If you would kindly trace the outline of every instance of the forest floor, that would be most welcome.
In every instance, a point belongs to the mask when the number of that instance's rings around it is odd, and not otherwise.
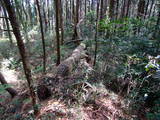
[[[92,89],[84,89],[85,92],[80,91],[76,88],[71,90],[74,92],[76,91],[76,94],[72,95],[74,98],[70,97],[69,99],[65,99],[65,98],[62,94],[62,98],[60,94],[58,98],[53,95],[48,100],[42,101],[38,101],[40,112],[39,116],[35,119],[40,120],[118,120],[122,119],[129,120],[133,117],[129,111],[129,109],[127,105],[128,101],[119,95],[109,90],[101,83],[97,84],[99,85],[92,85]],[[27,91],[27,85],[25,81],[23,76],[21,75],[22,70],[18,70],[10,69],[7,67],[10,65],[10,61],[7,59],[3,59],[1,62],[1,70],[0,70],[6,79],[8,83],[20,93],[20,95],[19,96],[12,99],[11,98],[7,92],[4,93],[4,92],[0,94],[1,101],[0,102],[0,119],[3,120],[32,120],[33,111],[31,107],[31,102]],[[37,78],[39,78],[40,74],[38,74]],[[35,75],[34,78],[36,78]],[[76,99],[75,101],[73,100]]]
[[[100,95],[98,95],[94,101],[89,101],[85,103],[72,105],[72,103],[67,102],[67,105],[65,101],[59,99],[51,98],[42,102],[38,103],[41,104],[40,114],[38,118],[36,119],[43,120],[55,120],[53,119],[60,120],[113,120],[126,119],[130,120],[131,118],[128,113],[127,113],[125,100],[120,96],[112,92],[107,91],[109,90],[104,90],[104,87]],[[3,60],[2,63],[1,71],[5,78],[7,78],[7,82],[14,88],[18,91],[22,92],[24,89],[24,80],[19,79],[19,74],[18,76],[17,71],[11,70],[7,68],[9,61],[7,60]],[[11,111],[7,112],[10,108],[13,101],[15,101],[10,98],[9,94],[5,93],[7,94],[0,95],[0,98],[4,98],[3,99],[0,103],[6,110],[7,114],[1,115],[1,120],[6,119],[6,120],[11,118],[13,120],[13,118],[17,119],[18,120],[19,118],[16,112]],[[24,104],[22,109],[25,110],[22,112],[21,110],[21,114],[23,114],[23,118],[27,117],[30,112],[27,107],[30,107],[30,105],[23,103]],[[99,92],[101,88],[98,88]],[[9,115],[7,119],[7,115],[8,114]],[[24,112],[25,114],[22,113]]]

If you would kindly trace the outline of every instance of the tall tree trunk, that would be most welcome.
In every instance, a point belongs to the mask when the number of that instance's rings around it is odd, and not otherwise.
[[[47,4],[48,8],[47,13],[48,11],[48,20],[47,18],[49,30],[51,30],[50,26],[51,28],[50,17],[50,0],[47,0]]]
[[[77,27],[77,25],[79,22],[79,1],[81,0],[77,0],[76,3],[76,15],[74,27],[74,31],[73,38],[71,39],[76,40],[77,38],[77,44],[79,44],[78,38],[79,39]]]
[[[145,13],[144,20],[146,18],[148,9],[149,3],[150,0],[148,0],[145,8]]]
[[[2,15],[2,9],[0,5],[0,16],[3,16]],[[1,32],[0,32],[0,36],[1,38],[3,33]],[[2,20],[3,19],[0,19],[0,24]],[[2,26],[0,26],[0,29],[2,29]],[[0,17],[1,18],[3,17]]]
[[[6,29],[5,27],[6,27],[5,23],[5,19],[2,19],[2,22],[0,22],[3,30],[7,30]],[[2,32],[2,37],[5,37],[5,32]],[[5,10],[0,8],[2,12],[2,17],[4,12],[4,11]]]
[[[45,33],[46,33],[48,28],[48,24],[46,12],[45,8],[46,6],[46,1],[45,0],[41,3],[43,3],[43,8],[42,6],[43,12],[43,20],[45,24]],[[40,3],[39,6],[41,5]],[[41,14],[41,16],[42,16],[42,15]],[[41,18],[42,20],[42,17]]]
[[[76,23],[80,22],[79,21],[79,9],[80,5],[79,7],[80,1],[81,0],[76,0]]]
[[[16,96],[18,93],[16,90],[10,87],[9,87],[5,89],[7,90],[6,91],[10,92],[9,93],[12,97],[12,98]],[[8,84],[1,72],[0,73],[0,81],[2,85],[8,85]]]
[[[10,42],[10,47],[14,46],[13,45],[12,37],[10,32],[9,23],[9,19],[7,19],[7,14],[5,8],[3,7],[4,14],[7,27],[7,30]]]
[[[110,0],[109,12],[109,16],[111,19],[112,21],[114,17],[114,13],[115,1],[114,0]]]
[[[92,0],[91,6],[91,10],[94,11],[95,11],[95,2],[96,4],[95,0]],[[108,0],[106,0],[106,1],[107,1]]]
[[[160,9],[158,12],[158,17],[155,27],[155,31],[153,35],[153,38],[156,38],[160,33],[159,26],[160,28]],[[160,45],[160,44],[159,43],[159,45]],[[157,53],[158,53],[158,52],[157,51]]]
[[[121,18],[122,18],[125,16],[125,12],[126,8],[125,10],[126,6],[126,0],[123,0],[123,4],[121,12]]]
[[[143,18],[144,14],[145,10],[144,12],[145,8],[145,0],[140,0],[138,4],[138,10],[137,17],[142,18]]]
[[[151,6],[148,14],[150,18],[151,15],[154,3],[155,0],[152,0]]]
[[[91,10],[91,1],[89,0],[88,3],[88,12],[92,11]]]
[[[24,33],[25,37],[25,38],[27,42],[28,46],[26,47],[30,47],[29,44],[28,31],[27,32],[28,26],[27,28],[26,20],[24,20],[23,15],[23,11],[26,16],[25,10],[23,9],[22,8],[20,2],[21,1],[15,0],[15,4],[16,12],[18,13],[18,17],[17,18],[21,24],[22,26],[22,28],[25,34]],[[30,50],[30,49],[29,48],[29,50]]]
[[[33,16],[34,18],[32,11],[31,3],[27,0],[28,8],[28,15],[30,20],[30,24],[32,28],[33,26]]]
[[[60,5],[59,14],[60,12],[59,16],[60,18],[60,22],[61,34],[61,45],[63,45],[64,39],[64,29],[63,25],[64,27],[63,18],[63,5],[61,0],[59,0],[59,5],[60,3],[59,7]]]
[[[85,0],[84,6],[85,4],[85,17],[87,13],[87,0]]]
[[[4,2],[6,9],[7,9],[10,20],[13,30],[13,32],[16,38],[17,42],[17,43],[19,50],[21,56],[24,69],[25,75],[28,83],[29,91],[30,89],[30,94],[32,99],[32,103],[34,111],[35,116],[36,115],[39,113],[36,103],[36,97],[33,86],[33,82],[31,74],[31,71],[29,66],[29,62],[27,58],[25,47],[23,41],[20,31],[20,29],[16,16],[15,11],[12,5],[11,4],[10,0],[2,0],[2,2]]]
[[[72,0],[70,0],[70,11],[69,14],[70,12],[69,18],[70,16],[70,22],[74,21],[72,19]]]
[[[37,25],[38,23],[39,17],[38,19],[38,14],[37,10],[38,12],[36,5],[34,5],[34,13],[33,11],[34,15],[34,25]],[[34,0],[34,4],[36,4],[36,1]]]
[[[75,7],[74,2],[75,4],[74,0],[72,0],[72,22],[75,23],[75,18],[76,20],[75,15],[76,17],[75,12]]]
[[[97,16],[96,20],[97,18],[96,23],[96,27],[95,40],[95,50],[94,57],[94,61],[93,65],[95,66],[96,65],[97,53],[98,44],[97,40],[98,36],[98,29],[99,15],[99,4],[100,0],[98,0],[97,3],[97,11],[96,9],[97,15]]]
[[[118,19],[119,11],[119,0],[117,0],[116,5],[116,19]]]
[[[68,20],[69,16],[69,12],[68,5],[68,0],[66,2],[66,6],[65,4],[66,8],[66,27],[68,23],[69,18]]]
[[[43,28],[42,18],[41,15],[39,2],[40,1],[36,0],[37,8],[38,8],[39,18],[40,25],[41,31],[42,44],[43,48],[43,71],[45,74],[46,70],[46,56],[45,43],[44,35]]]
[[[138,17],[141,21],[144,17],[145,7],[145,0],[140,0],[138,4],[138,8],[137,19]],[[139,35],[140,32],[140,28],[141,29],[139,26],[137,30],[139,31],[137,31]]]
[[[104,11],[103,13],[104,9],[104,0],[101,0],[100,5],[100,19],[101,21],[104,17]]]
[[[152,16],[153,17],[155,17],[156,7],[156,5],[154,5]]]
[[[106,17],[107,13],[106,15],[108,4],[108,0],[105,0],[104,3],[104,11],[103,11],[104,13],[104,17]]]
[[[131,0],[128,0],[127,4],[126,15],[124,16],[129,17],[129,12],[130,8],[129,10],[131,4]]]
[[[25,21],[28,21],[28,15],[25,9],[26,6],[24,6],[24,2],[21,3],[22,9],[25,15]],[[26,24],[28,24],[26,23]],[[23,17],[23,16],[22,16]],[[22,18],[23,19],[23,18]]]
[[[59,27],[59,20],[60,22],[59,17],[59,11],[60,7],[59,4],[60,6],[59,0],[54,0],[55,4],[56,18],[56,32],[57,46],[57,61],[56,65],[58,66],[60,63],[60,40]]]

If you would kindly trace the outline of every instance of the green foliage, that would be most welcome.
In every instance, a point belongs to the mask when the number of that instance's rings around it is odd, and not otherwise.
[[[95,36],[93,35],[95,31],[96,21],[96,15],[95,11],[92,11],[88,13],[87,14],[84,20],[84,22],[80,25],[81,31],[81,36],[85,38],[85,37],[89,38],[93,38]]]
[[[109,21],[111,20],[107,17],[106,18],[100,21],[99,24],[99,31],[105,30],[106,32],[106,37],[111,37],[115,36],[120,37],[127,36],[131,36],[135,35],[136,32],[140,33],[142,37],[143,36],[147,36],[148,38],[148,34],[153,34],[155,27],[156,19],[154,18],[147,19],[146,21],[142,21],[141,19],[135,18],[126,18]]]
[[[11,86],[8,84],[2,84],[4,85],[0,84],[0,93],[3,93],[7,91],[5,90]]]
[[[67,25],[64,31],[65,31],[64,34],[65,37],[72,36],[73,32],[73,26],[72,26],[69,24],[67,24]]]
[[[159,55],[160,47],[159,36],[154,36],[155,32],[157,32],[155,28],[157,18],[155,17],[143,20],[136,18],[125,18],[112,21],[107,17],[99,22],[99,28],[98,47],[97,64],[98,64],[96,69],[101,72],[102,77],[105,84],[110,88],[117,89],[116,91],[122,90],[122,87],[115,81],[120,80],[125,81],[126,76],[128,77],[127,82],[129,83],[128,88],[128,94],[124,96],[132,101],[132,107],[137,104],[144,102],[144,95],[153,92],[153,93],[160,89],[158,86],[160,75],[160,65],[159,61],[157,61],[155,56]],[[158,108],[152,110],[155,112],[148,112],[148,118],[152,120],[157,117],[159,112]],[[90,42],[88,40],[88,45],[90,46],[94,45],[94,41]],[[141,74],[147,72],[147,75],[141,78]],[[152,60],[148,57],[151,56]]]
[[[8,39],[4,38],[5,39],[0,39],[0,54],[4,57],[2,58],[10,59],[8,58],[14,54],[12,53],[16,53],[17,49],[14,49],[10,47],[10,44]]]
[[[159,113],[147,113],[147,116],[148,120],[159,120],[160,116],[160,107],[156,107],[159,109],[158,112]]]
[[[20,58],[19,60],[15,58],[10,58],[9,61],[9,63],[7,67],[10,69],[15,69],[16,71],[19,67],[21,70],[22,66]]]
[[[43,66],[39,65],[40,66],[37,66],[34,68],[33,73],[38,73],[43,71]]]

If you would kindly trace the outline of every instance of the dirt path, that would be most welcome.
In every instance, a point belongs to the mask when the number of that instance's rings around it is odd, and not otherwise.
[[[17,72],[14,70],[9,69],[7,66],[9,66],[10,62],[9,60],[5,59],[4,58],[1,62],[1,66],[0,70],[3,75],[7,81],[8,83],[9,84],[15,88],[18,88],[16,89],[20,88],[20,85],[21,81],[18,77],[18,72]]]

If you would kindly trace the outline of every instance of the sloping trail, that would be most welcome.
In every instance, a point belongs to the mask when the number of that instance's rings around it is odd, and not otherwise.
[[[68,104],[64,104],[66,103],[63,101],[52,99],[44,101],[40,104],[42,105],[41,110],[41,114],[38,118],[38,120],[41,120],[44,116],[49,115],[50,115],[50,118],[57,120],[119,120],[121,119],[130,120],[132,119],[130,115],[127,112],[124,100],[114,93],[110,92],[107,93],[102,95],[101,95],[93,101],[88,102],[84,104],[82,104],[75,106],[71,103],[69,104],[73,107],[68,107]]]
[[[39,103],[40,105],[41,103],[41,115],[36,119],[41,120],[45,115],[45,119],[47,115],[49,119],[49,120],[53,120],[51,119],[58,120],[118,120],[121,118],[125,118],[123,119],[129,120],[131,119],[129,115],[126,112],[125,104],[124,99],[114,93],[108,91],[103,87],[105,90],[101,92],[100,96],[98,96],[93,100],[95,101],[91,101],[84,104],[78,104],[74,106],[73,103],[67,103],[66,105],[66,101],[62,99],[55,99],[54,97]],[[3,59],[1,63],[1,67],[0,70],[6,79],[9,84],[14,88],[18,90],[19,89],[21,90],[24,80],[19,79],[18,76],[19,76],[17,71],[7,68],[10,62],[9,60]],[[29,106],[27,106],[31,104],[27,104],[22,106],[25,106],[22,111],[23,115],[24,118],[28,116],[29,112],[28,110],[25,110],[25,108],[29,108]],[[11,102],[7,99],[10,99],[11,98],[7,95],[5,103],[7,100],[9,104]],[[100,89],[98,87],[96,91],[100,91]],[[4,95],[0,95],[1,98]],[[71,105],[73,107],[68,107]],[[24,113],[27,112],[27,114]],[[103,92],[106,91],[108,92]]]
[[[124,119],[129,120],[131,119],[127,112],[125,100],[120,96],[106,89],[107,88],[103,85],[97,86],[89,84],[85,84],[85,82],[79,83],[77,83],[78,77],[74,77],[73,81],[71,76],[73,76],[76,69],[72,72],[71,72],[73,68],[72,66],[74,62],[75,65],[77,63],[73,61],[78,61],[78,63],[76,66],[77,70],[79,67],[78,74],[83,75],[83,76],[82,80],[86,78],[88,76],[82,72],[85,68],[90,69],[91,67],[85,58],[89,56],[85,55],[85,54],[84,50],[85,46],[86,45],[82,44],[76,48],[73,52],[71,56],[63,61],[57,68],[57,76],[60,78],[56,80],[52,80],[52,84],[59,88],[63,88],[63,86],[71,85],[72,86],[66,88],[66,89],[63,93],[62,90],[56,93],[54,91],[54,93],[53,97],[48,100],[41,102],[41,108],[39,117],[36,119],[41,120],[44,116],[48,115],[52,115],[47,119],[64,120],[115,120]],[[58,93],[58,99],[54,98],[54,97]],[[59,86],[56,82],[59,80]],[[80,96],[76,95],[78,94],[82,94]],[[68,96],[69,100],[66,100]],[[67,76],[67,79],[64,78]],[[77,90],[77,92],[73,91]],[[87,72],[86,70],[85,73]]]
[[[9,85],[10,84],[13,88],[18,89],[20,89],[21,85],[21,84],[23,81],[18,78],[18,72],[17,72],[14,70],[9,69],[7,66],[9,66],[10,62],[9,60],[5,59],[4,58],[1,62],[1,66],[0,70],[3,75],[7,81]]]

